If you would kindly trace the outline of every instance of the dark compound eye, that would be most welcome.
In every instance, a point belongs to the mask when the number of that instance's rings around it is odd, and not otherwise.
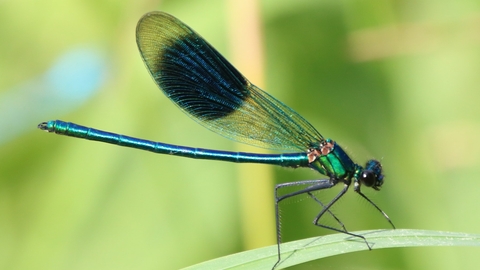
[[[375,174],[372,171],[368,170],[364,170],[361,175],[361,179],[360,179],[362,183],[368,187],[370,187],[374,185],[376,180],[375,178]]]

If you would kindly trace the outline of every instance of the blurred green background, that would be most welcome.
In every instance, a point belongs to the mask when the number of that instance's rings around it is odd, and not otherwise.
[[[237,151],[262,151],[240,146],[199,126],[177,109],[153,83],[137,51],[135,40],[135,24],[144,13],[154,10],[166,11],[181,19],[204,37],[255,83],[299,112],[325,136],[337,140],[362,166],[367,159],[376,158],[382,161],[387,179],[380,193],[363,189],[391,218],[398,228],[408,228],[480,233],[478,192],[480,185],[480,4],[478,0],[446,1],[324,1],[312,0],[290,1],[267,0],[255,1],[186,0],[154,1],[43,1],[1,1],[0,6],[0,182],[0,269],[176,269],[237,252],[275,243],[273,189],[275,183],[318,178],[312,171],[194,160],[160,155],[98,143],[42,133],[35,126],[42,121],[60,119],[105,130],[173,144]],[[427,247],[383,250],[342,255],[298,266],[294,269],[479,269],[479,250],[471,247]],[[388,228],[388,223],[353,191],[336,207],[349,230]],[[285,240],[331,233],[310,224],[316,212],[300,203],[291,203],[297,216],[283,219]],[[259,53],[242,50],[249,44],[258,44]]]

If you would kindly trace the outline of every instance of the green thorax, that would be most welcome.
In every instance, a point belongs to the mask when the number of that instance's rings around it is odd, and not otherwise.
[[[322,174],[336,179],[351,179],[359,169],[358,165],[354,163],[341,147],[332,140],[328,139],[322,142],[321,142],[318,148],[313,148],[308,151],[307,155],[309,159],[309,165],[312,169],[316,170]]]

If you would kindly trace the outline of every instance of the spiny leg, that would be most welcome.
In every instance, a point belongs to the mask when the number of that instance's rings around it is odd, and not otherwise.
[[[360,195],[372,205],[381,213],[390,224],[393,228],[394,229],[396,229],[393,223],[385,212],[382,210],[372,201],[365,195],[361,192],[359,187],[355,186],[354,190],[356,193]]]
[[[342,227],[342,228],[344,232],[347,232],[347,230],[342,221],[334,214],[333,213],[329,208],[327,211],[335,220],[336,220],[340,227]],[[314,200],[324,208],[325,206],[313,193],[309,192],[307,194]]]
[[[323,208],[313,221],[314,225],[327,229],[329,229],[338,232],[347,234],[351,236],[356,237],[363,239],[363,240],[369,249],[369,250],[373,249],[371,247],[364,236],[348,232],[347,230],[341,230],[330,226],[324,225],[319,223],[320,218],[325,214],[325,212],[329,211],[329,208],[339,200],[347,191],[349,187],[350,182],[346,182],[343,189],[326,205]]]
[[[273,270],[280,263],[281,259],[280,247],[281,241],[280,224],[279,203],[284,200],[292,197],[306,193],[310,195],[314,191],[330,188],[337,184],[337,179],[321,179],[319,180],[308,180],[292,182],[287,183],[279,184],[275,186],[275,211],[276,223],[277,245],[278,258],[272,269]],[[299,186],[302,185],[309,185],[308,187],[303,189],[299,190],[280,196],[278,195],[278,191],[282,188],[295,186]],[[335,215],[331,214],[335,217]]]

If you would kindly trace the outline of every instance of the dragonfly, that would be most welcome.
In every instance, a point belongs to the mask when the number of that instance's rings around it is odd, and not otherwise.
[[[313,220],[314,225],[349,235],[360,239],[365,242],[370,251],[371,247],[364,236],[349,232],[330,209],[347,191],[352,183],[354,191],[376,208],[395,230],[394,225],[386,213],[382,210],[361,191],[362,185],[379,191],[384,182],[381,163],[377,160],[368,160],[364,167],[355,163],[335,141],[324,137],[308,122],[294,110],[250,82],[212,46],[191,28],[173,16],[158,10],[144,15],[137,24],[136,39],[139,51],[146,67],[156,84],[168,98],[193,120],[216,133],[234,141],[281,152],[277,154],[263,154],[213,150],[175,145],[152,141],[104,131],[60,120],[55,120],[39,123],[38,128],[47,132],[106,143],[164,154],[190,158],[242,163],[253,163],[266,164],[292,168],[309,168],[325,176],[325,179],[297,181],[275,185],[275,200],[276,232],[278,257],[272,269],[278,266],[281,261],[281,240],[279,207],[281,202],[294,196],[307,195],[322,206],[321,210]],[[315,197],[314,192],[334,187],[339,183],[344,185],[341,191],[329,202],[325,204]],[[338,228],[321,224],[320,220],[325,214],[333,217],[340,226]],[[281,195],[279,191],[289,187],[299,187],[295,190]]]

